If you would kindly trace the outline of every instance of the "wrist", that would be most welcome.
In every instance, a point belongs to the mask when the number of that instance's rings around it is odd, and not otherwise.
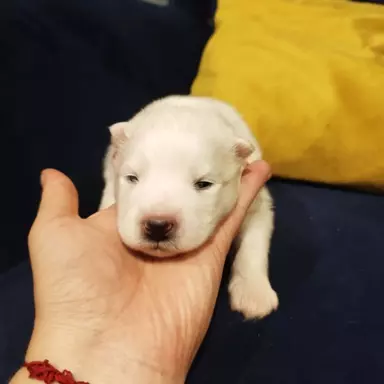
[[[154,365],[144,358],[139,358],[133,353],[129,354],[130,345],[123,350],[104,343],[100,344],[97,335],[85,338],[83,333],[79,334],[75,331],[55,332],[35,328],[25,358],[25,362],[48,360],[58,371],[69,370],[77,381],[84,381],[93,384],[107,384],[130,382],[137,384],[181,384],[185,382],[186,374],[175,374],[165,369],[161,366]],[[21,368],[11,380],[9,384],[22,384],[37,383],[35,379],[30,379],[27,368]]]

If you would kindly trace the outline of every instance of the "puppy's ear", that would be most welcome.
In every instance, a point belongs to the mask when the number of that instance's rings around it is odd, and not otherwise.
[[[126,133],[127,122],[121,122],[111,125],[109,128],[110,133],[111,137],[111,148],[110,150],[112,162],[114,166],[118,166],[119,164],[119,150],[122,146],[123,144],[127,142],[128,138],[127,134]]]
[[[242,160],[247,160],[248,158],[255,150],[256,149],[253,144],[243,139],[238,138],[240,139],[237,139],[234,146],[234,150],[237,157]]]
[[[113,124],[109,128],[109,129],[111,136],[111,142],[114,147],[118,148],[128,140],[126,133],[127,122],[121,122]]]
[[[216,110],[219,116],[225,124],[231,127],[235,132],[238,130],[245,132],[251,130],[243,118],[237,110],[229,104],[223,101],[215,100]],[[234,145],[234,151],[237,158],[245,162],[254,152],[256,152],[261,155],[261,151],[257,144],[254,144],[250,141],[239,138],[237,138]]]

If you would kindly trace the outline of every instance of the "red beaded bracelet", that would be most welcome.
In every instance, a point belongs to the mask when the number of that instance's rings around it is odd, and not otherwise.
[[[43,361],[28,362],[30,363],[25,362],[23,366],[29,371],[29,378],[35,379],[43,382],[47,384],[51,384],[55,383],[62,384],[90,384],[82,381],[76,381],[73,376],[71,372],[67,370],[61,372],[51,365],[47,359]]]

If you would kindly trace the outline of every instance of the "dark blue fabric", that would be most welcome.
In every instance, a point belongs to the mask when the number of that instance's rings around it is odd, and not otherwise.
[[[0,345],[0,383],[4,382],[21,363],[33,324],[33,304],[31,275],[28,262],[17,263],[27,258],[26,235],[35,214],[39,195],[38,171],[48,166],[64,170],[78,186],[81,198],[81,212],[84,216],[96,209],[101,191],[101,161],[108,139],[107,125],[128,118],[143,105],[158,97],[171,93],[187,93],[196,72],[201,52],[211,32],[210,15],[215,4],[206,0],[170,0],[171,7],[159,7],[136,0],[1,0],[0,5],[0,84],[3,180],[1,191],[3,229],[0,233]],[[211,328],[190,374],[188,383],[333,384],[374,384],[384,382],[384,310],[381,304],[384,291],[384,198],[376,195],[283,181],[272,181],[270,185],[276,204],[276,225],[271,254],[271,279],[281,299],[280,310],[263,321],[244,323],[240,315],[229,310],[226,288],[228,269]]]
[[[384,308],[379,304],[384,293],[384,197],[348,191],[335,190],[314,186],[280,182],[270,182],[270,187],[276,202],[276,230],[273,238],[271,254],[271,280],[280,297],[281,303],[279,310],[259,323],[242,322],[241,317],[229,311],[226,291],[223,287],[211,329],[191,376],[191,383],[203,383],[322,384],[349,384],[382,383],[384,378],[384,348]]]
[[[269,184],[276,203],[276,229],[273,240],[271,255],[271,280],[280,296],[281,304],[279,311],[262,321],[244,323],[240,315],[229,310],[226,287],[228,278],[226,274],[211,328],[190,374],[189,383],[232,383],[339,384],[382,384],[384,376],[384,309],[381,304],[384,293],[384,197],[349,191],[342,191],[313,186],[274,181]],[[0,308],[7,308],[7,312],[1,320],[0,378],[10,374],[21,362],[31,329],[33,316],[31,273],[26,263],[7,273],[0,281]]]
[[[100,197],[101,186],[100,163],[109,138],[107,126],[117,121],[127,119],[140,108],[154,99],[170,93],[187,93],[197,70],[202,50],[213,29],[209,19],[211,8],[207,7],[208,1],[185,1],[172,0],[173,7],[158,7],[135,0],[92,0],[2,0],[0,7],[1,29],[0,40],[2,56],[0,72],[4,78],[0,87],[0,99],[4,100],[1,115],[3,143],[7,143],[1,155],[4,163],[12,162],[12,167],[3,167],[3,178],[10,181],[7,188],[1,188],[1,199],[7,202],[3,215],[9,231],[0,240],[2,255],[0,262],[0,270],[16,262],[26,253],[25,238],[34,216],[39,195],[39,171],[45,167],[55,167],[64,171],[73,179],[80,191],[82,215],[95,211]]]

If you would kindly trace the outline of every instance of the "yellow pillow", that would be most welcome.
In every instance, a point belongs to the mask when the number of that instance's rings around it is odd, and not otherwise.
[[[332,183],[360,185],[384,188],[384,6],[354,3],[344,0],[219,0],[216,16],[216,31],[206,46],[198,75],[190,92],[195,95],[210,96],[227,101],[237,108],[251,127],[263,150],[265,159],[271,163],[275,175],[290,178]]]

